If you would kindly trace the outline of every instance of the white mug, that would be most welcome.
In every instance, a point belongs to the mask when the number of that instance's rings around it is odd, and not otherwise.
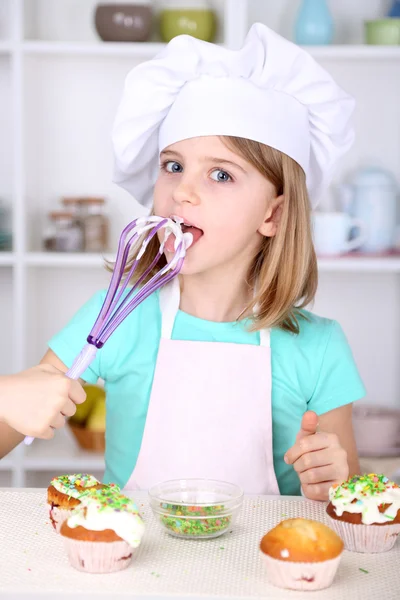
[[[342,212],[313,212],[313,234],[315,250],[318,256],[335,256],[349,252],[358,248],[365,242],[366,236],[366,228],[363,222],[360,220],[352,218],[346,213]],[[350,235],[352,228],[357,228],[359,231],[357,236],[353,239],[349,240]]]

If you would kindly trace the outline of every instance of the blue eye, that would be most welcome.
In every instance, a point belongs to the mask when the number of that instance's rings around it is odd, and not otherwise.
[[[222,170],[218,169],[216,169],[211,173],[211,177],[214,181],[221,182],[227,182],[232,180],[231,176],[226,172]]]
[[[183,171],[182,167],[178,162],[174,161],[169,161],[163,164],[166,171],[170,173],[179,173]]]

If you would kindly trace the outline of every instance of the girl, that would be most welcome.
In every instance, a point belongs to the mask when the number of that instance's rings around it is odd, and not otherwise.
[[[194,237],[180,276],[142,303],[115,332],[82,378],[91,383],[104,378],[107,392],[106,481],[113,481],[129,489],[146,488],[161,480],[185,477],[206,477],[236,482],[248,493],[297,494],[301,491],[311,499],[327,500],[329,486],[359,469],[351,421],[351,403],[365,394],[347,343],[338,324],[303,310],[313,300],[317,285],[317,266],[310,232],[310,209],[330,179],[334,163],[350,147],[353,136],[349,121],[354,103],[307,53],[258,23],[252,27],[241,51],[232,51],[183,36],[174,39],[159,56],[129,73],[114,129],[115,180],[158,215],[183,218],[183,229]],[[94,296],[51,342],[43,361],[66,371],[81,348],[104,300],[105,291]],[[148,266],[159,244],[155,238],[141,272]],[[172,240],[165,247],[165,260],[171,260]]]

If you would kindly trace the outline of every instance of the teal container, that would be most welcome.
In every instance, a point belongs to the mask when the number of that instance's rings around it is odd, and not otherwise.
[[[326,0],[303,0],[298,13],[295,25],[295,42],[300,45],[327,45],[332,43],[334,34],[334,23]]]

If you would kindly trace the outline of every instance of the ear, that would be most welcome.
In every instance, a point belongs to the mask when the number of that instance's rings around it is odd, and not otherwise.
[[[284,200],[284,196],[282,195],[271,200],[268,207],[264,220],[262,224],[258,230],[259,233],[265,237],[274,237],[277,233],[282,213]]]

